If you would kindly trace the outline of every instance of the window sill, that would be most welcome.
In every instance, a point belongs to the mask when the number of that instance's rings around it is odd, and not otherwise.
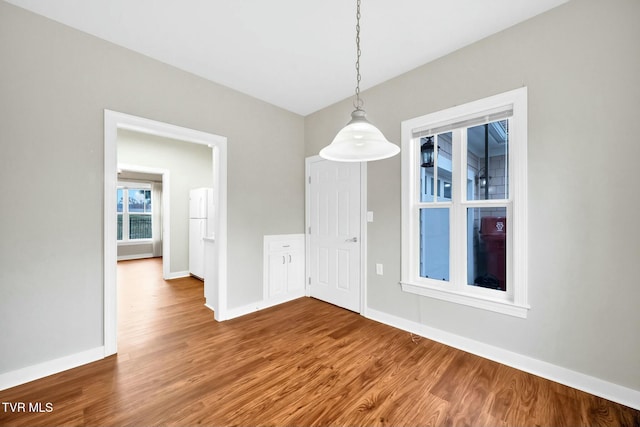
[[[120,246],[127,246],[138,245],[151,244],[153,243],[153,239],[135,239],[137,240],[117,241],[117,245]]]
[[[420,284],[420,285],[404,282],[400,282],[403,291],[429,297],[482,309],[499,313],[521,318],[526,318],[530,307],[516,304],[512,302],[508,301],[493,299],[461,292],[451,291]]]

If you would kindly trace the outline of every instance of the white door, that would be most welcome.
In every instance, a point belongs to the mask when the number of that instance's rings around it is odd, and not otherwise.
[[[310,296],[356,312],[360,312],[361,302],[361,164],[320,160],[310,162],[309,169],[310,180],[309,184],[309,254]]]

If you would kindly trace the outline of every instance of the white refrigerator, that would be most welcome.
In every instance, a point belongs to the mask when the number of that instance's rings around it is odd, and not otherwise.
[[[212,225],[214,212],[213,199],[213,189],[209,188],[199,188],[190,190],[189,207],[189,270],[190,274],[204,280],[204,237],[212,237],[213,231]]]

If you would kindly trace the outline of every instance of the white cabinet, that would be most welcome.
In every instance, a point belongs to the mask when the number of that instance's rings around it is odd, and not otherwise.
[[[264,300],[274,302],[281,302],[297,298],[304,295],[305,291],[304,280],[304,235],[299,233],[294,235],[273,235],[264,237]]]

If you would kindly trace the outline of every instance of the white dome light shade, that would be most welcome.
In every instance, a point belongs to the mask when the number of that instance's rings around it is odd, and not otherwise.
[[[341,130],[338,133],[331,144],[321,150],[319,154],[322,158],[333,161],[352,162],[374,161],[392,157],[400,152],[400,148],[396,145],[388,141],[381,132],[366,119],[366,114],[362,109],[357,109],[352,112],[352,120]]]

